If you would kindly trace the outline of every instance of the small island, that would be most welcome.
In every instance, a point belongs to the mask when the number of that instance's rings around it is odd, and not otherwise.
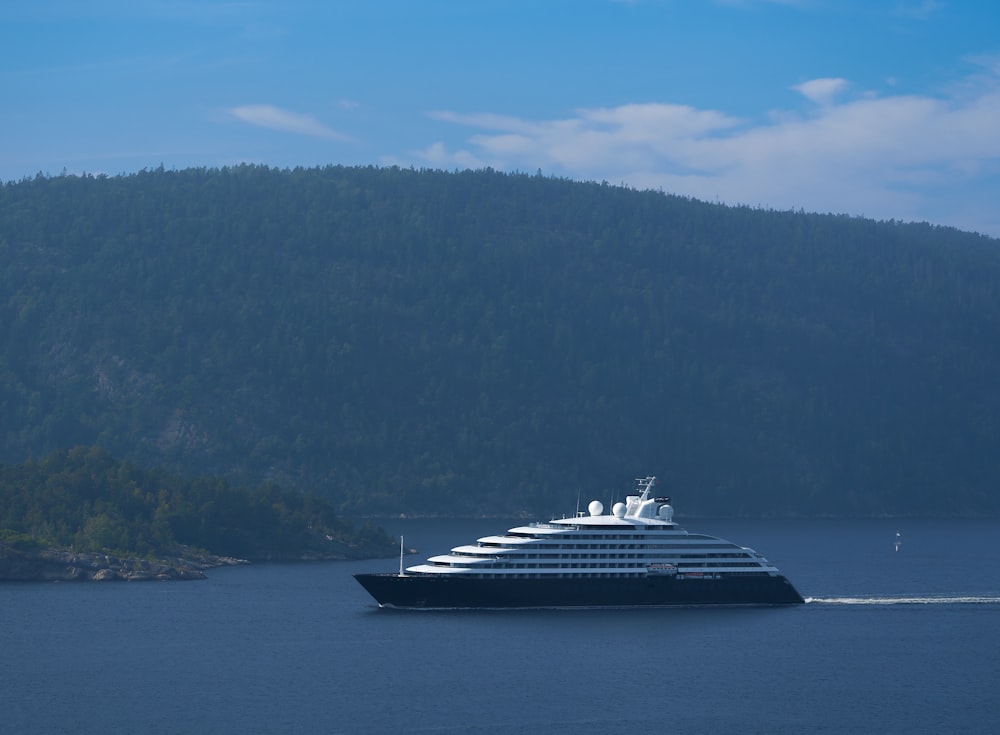
[[[328,501],[268,483],[250,491],[215,477],[187,479],[169,472],[142,469],[97,447],[76,447],[18,465],[0,465],[0,581],[130,581],[203,579],[208,568],[256,562],[338,560],[390,557],[397,552],[393,541],[380,529],[368,523],[359,528],[337,516]]]

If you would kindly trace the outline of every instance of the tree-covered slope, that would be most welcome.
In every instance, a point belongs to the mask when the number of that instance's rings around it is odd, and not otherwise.
[[[143,470],[126,461],[119,461],[100,448],[75,447],[17,465],[0,465],[0,542],[30,549],[48,547],[152,558],[190,554],[191,548],[215,555],[256,560],[294,560],[306,558],[359,558],[391,555],[394,543],[380,531],[368,525],[359,530],[337,516],[327,500],[265,484],[253,490],[238,487],[220,478],[204,477],[188,479],[160,470]]]
[[[665,195],[533,176],[335,167],[289,171],[243,166],[224,170],[149,171],[125,177],[43,177],[0,186],[0,454],[10,462],[77,444],[98,444],[143,466],[164,465],[188,474],[217,473],[251,485],[266,479],[322,493],[351,513],[570,511],[579,490],[586,497],[625,491],[632,475],[659,474],[683,511],[707,513],[997,513],[1000,460],[1000,253],[997,241],[945,228],[840,217],[722,207]]]

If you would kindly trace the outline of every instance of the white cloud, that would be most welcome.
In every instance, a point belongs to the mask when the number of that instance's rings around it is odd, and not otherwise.
[[[230,115],[246,123],[259,127],[302,135],[333,140],[348,141],[349,137],[330,128],[312,116],[300,114],[265,104],[237,106],[227,111]]]
[[[845,99],[850,83],[842,78],[815,79],[794,87],[817,105],[805,111],[775,110],[766,121],[748,121],[717,111],[663,103],[630,104],[617,107],[582,109],[563,119],[531,120],[496,114],[432,113],[436,119],[473,129],[463,150],[451,154],[442,142],[416,155],[429,164],[442,167],[480,165],[506,170],[544,171],[572,178],[611,181],[736,204],[841,212],[885,218],[927,220],[1000,235],[1000,224],[992,204],[1000,195],[996,189],[1000,163],[1000,137],[996,133],[996,121],[1000,119],[1000,71],[982,62],[989,72],[971,76],[955,86],[951,96],[892,95],[880,97],[868,93]]]
[[[849,87],[849,83],[844,78],[819,78],[802,83],[792,88],[819,105],[827,105],[833,102],[834,98]]]
[[[666,104],[632,104],[613,108],[579,109],[575,118],[535,122],[525,121],[514,117],[490,114],[464,115],[447,112],[431,113],[437,119],[492,131],[473,135],[469,141],[481,150],[481,158],[494,161],[543,159],[570,170],[615,166],[627,161],[639,166],[651,156],[674,160],[686,159],[685,144],[736,126],[740,121],[715,111],[702,111],[687,106]]]
[[[972,84],[975,89],[981,86],[988,86],[1000,78],[1000,53],[993,54],[980,54],[967,56],[964,60],[980,69],[981,74],[972,76],[967,82]]]
[[[416,156],[432,167],[443,168],[478,169],[488,165],[485,161],[466,150],[462,150],[455,152],[449,152],[443,142],[439,141],[432,144],[422,151],[415,153]],[[387,158],[382,161],[388,165],[405,165],[405,162]]]

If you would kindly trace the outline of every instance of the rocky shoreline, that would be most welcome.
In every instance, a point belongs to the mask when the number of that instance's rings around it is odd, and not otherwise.
[[[321,547],[304,549],[296,553],[275,553],[261,549],[250,559],[216,555],[181,546],[159,553],[156,559],[112,555],[98,552],[79,552],[57,547],[29,547],[0,543],[0,582],[73,581],[157,581],[206,579],[205,570],[221,567],[258,563],[278,563],[332,561],[385,558],[394,557],[397,547],[393,544],[370,543],[350,544],[327,537]]]
[[[247,564],[247,560],[219,556],[182,549],[181,555],[153,560],[134,557],[118,557],[102,553],[78,552],[57,548],[21,549],[0,543],[0,582],[69,581],[156,581],[205,579],[204,570],[224,566]]]

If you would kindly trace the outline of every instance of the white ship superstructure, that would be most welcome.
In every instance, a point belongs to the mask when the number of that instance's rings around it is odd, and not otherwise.
[[[595,500],[590,503],[587,515],[512,528],[504,535],[482,537],[473,545],[456,546],[447,554],[432,557],[425,563],[407,568],[405,573],[412,575],[457,575],[468,578],[611,577],[641,577],[666,574],[693,579],[716,579],[722,576],[745,575],[778,575],[780,571],[754,550],[708,535],[690,533],[675,523],[669,498],[654,496],[655,477],[636,479],[639,492],[614,505],[610,515],[603,514],[603,503]]]

